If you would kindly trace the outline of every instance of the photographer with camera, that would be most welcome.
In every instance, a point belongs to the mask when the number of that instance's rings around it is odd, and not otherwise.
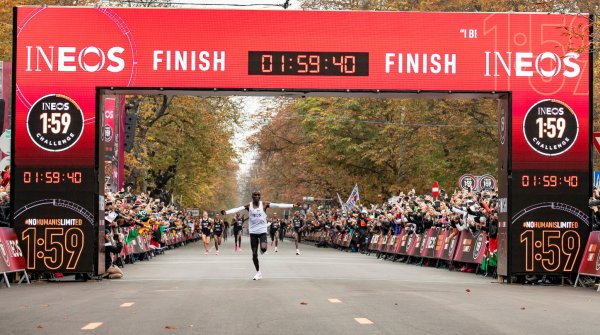
[[[112,258],[113,254],[116,259],[123,248],[123,236],[119,233],[112,234],[112,239],[111,237],[110,230],[105,231],[105,260],[106,276],[110,279],[117,279],[122,277],[123,275],[122,271],[113,263]],[[114,243],[110,241],[114,239]]]

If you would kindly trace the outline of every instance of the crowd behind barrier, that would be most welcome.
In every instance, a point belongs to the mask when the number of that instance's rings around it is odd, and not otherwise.
[[[129,192],[120,192],[115,194],[111,193],[106,193],[105,214],[105,265],[108,270],[106,274],[108,278],[121,278],[123,274],[122,270],[117,269],[139,261],[149,260],[156,256],[163,254],[165,250],[179,247],[200,239],[198,220],[185,210],[181,210],[172,205],[167,205],[159,199],[154,199],[146,194],[133,194]]]

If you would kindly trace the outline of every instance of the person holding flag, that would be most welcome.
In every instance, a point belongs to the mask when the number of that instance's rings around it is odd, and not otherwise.
[[[258,252],[259,242],[260,244],[261,253],[264,254],[267,250],[267,234],[268,226],[266,210],[270,208],[293,208],[294,204],[263,202],[260,200],[261,196],[259,191],[254,191],[252,194],[252,202],[243,206],[227,210],[221,210],[222,215],[236,213],[243,210],[247,210],[249,213],[249,221],[248,228],[250,236],[253,263],[257,272],[253,278],[253,280],[258,280],[262,279],[262,274],[259,267]]]

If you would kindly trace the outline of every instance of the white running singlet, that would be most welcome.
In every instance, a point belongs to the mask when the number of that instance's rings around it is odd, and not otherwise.
[[[249,224],[248,228],[250,234],[260,234],[267,233],[267,216],[263,208],[263,204],[260,200],[258,208],[254,208],[252,202],[250,202],[249,207]]]

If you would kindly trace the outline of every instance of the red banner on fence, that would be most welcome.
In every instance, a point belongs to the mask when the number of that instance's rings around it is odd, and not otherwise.
[[[444,260],[452,260],[453,258],[459,236],[457,235],[450,237],[454,231],[449,230],[445,230],[438,238],[439,242],[436,246],[436,258]]]
[[[410,240],[408,244],[407,250],[407,254],[410,256],[420,256],[421,250],[421,246],[423,242],[423,235],[414,233],[410,234],[408,239]]]
[[[385,252],[387,253],[391,253],[394,251],[394,247],[396,243],[397,237],[397,235],[394,235],[392,232],[391,235],[388,241]]]
[[[378,249],[378,242],[379,244],[380,235],[378,234],[374,234],[376,235],[372,235],[369,246],[369,251],[377,251]]]
[[[580,264],[579,270],[579,274],[596,276],[600,276],[600,258],[598,254],[600,253],[600,231],[594,231],[590,233],[589,237],[583,257]]]
[[[421,256],[427,258],[436,258],[436,251],[435,253],[437,241],[440,235],[441,235],[441,231],[437,228],[433,228],[426,231],[424,240],[421,247]]]
[[[19,245],[16,233],[13,228],[0,228],[0,255],[2,259],[0,262],[0,273],[20,271],[24,270],[26,266],[22,251]]]
[[[473,263],[480,264],[486,251],[486,246],[487,234],[482,231],[476,232],[474,236],[470,231],[465,230],[462,231],[455,255],[454,256],[454,261],[457,261],[467,263]]]

